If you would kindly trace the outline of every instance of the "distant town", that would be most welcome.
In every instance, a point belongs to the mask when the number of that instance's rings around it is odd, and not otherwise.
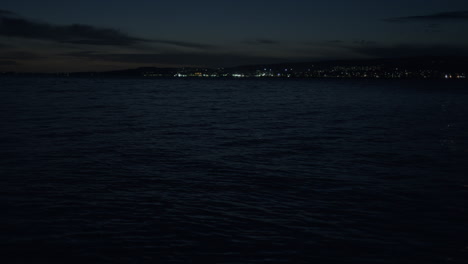
[[[66,72],[56,73],[24,73],[6,72],[0,73],[3,76],[53,76],[76,77],[131,77],[154,78],[351,78],[392,79],[466,79],[468,75],[468,58],[464,57],[420,57],[416,58],[392,59],[357,60],[337,61],[329,61],[310,63],[292,63],[261,65],[253,65],[225,68],[196,68],[192,67],[174,68],[140,67],[142,68],[103,72],[78,72],[70,73]]]

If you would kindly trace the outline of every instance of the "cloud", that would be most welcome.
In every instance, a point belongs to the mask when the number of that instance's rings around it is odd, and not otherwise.
[[[303,45],[309,48],[317,48],[330,47],[334,47],[343,45],[346,42],[342,40],[324,40],[322,41],[307,41],[300,43]]]
[[[13,60],[36,60],[41,59],[44,57],[35,53],[23,51],[11,51],[4,53],[0,54],[0,59]]]
[[[279,44],[279,42],[274,40],[266,39],[256,39],[252,40],[244,41],[244,43],[252,45],[270,45]]]
[[[468,46],[464,45],[446,44],[412,43],[403,43],[389,44],[381,43],[371,40],[358,40],[354,41],[344,41],[330,42],[328,46],[334,51],[341,55],[356,57],[385,58],[431,56],[468,56]],[[326,42],[317,44],[311,43],[309,44],[317,47],[322,47]]]
[[[0,9],[0,15],[4,16],[3,15],[15,16],[16,14],[16,13],[6,10]]]
[[[311,47],[316,48],[327,48],[336,49],[347,48],[351,46],[353,47],[356,46],[362,46],[375,44],[375,42],[366,40],[340,40],[336,39],[338,40],[330,40],[311,42],[305,42],[304,44]]]
[[[411,16],[391,18],[386,19],[383,21],[390,22],[415,22],[419,21],[428,22],[426,21],[435,22],[441,22],[464,21],[468,21],[468,11],[456,11],[452,12],[444,12],[431,14],[427,15]]]
[[[360,40],[358,41],[354,41],[353,44],[355,44],[363,46],[375,45],[378,43],[374,41],[364,40]]]
[[[11,60],[0,60],[0,66],[10,66],[17,65],[19,64],[15,61]]]
[[[385,45],[373,44],[371,45],[366,45],[348,46],[347,49],[358,54],[371,57],[378,58],[410,57],[425,56],[468,56],[468,47],[463,46],[447,45],[440,45],[418,44],[407,44]]]
[[[24,18],[18,17],[12,12],[4,10],[0,10],[0,36],[13,37],[29,39],[47,40],[56,42],[83,45],[96,45],[119,46],[132,46],[141,43],[155,43],[181,47],[186,48],[199,49],[206,50],[216,48],[212,45],[191,42],[157,39],[156,40],[136,37],[127,34],[115,29],[109,28],[103,28],[87,25],[80,24],[64,25],[53,25],[48,23],[38,22]]]
[[[223,54],[201,53],[168,53],[154,54],[132,53],[102,53],[90,51],[78,52],[62,54],[64,56],[87,59],[87,60],[102,61],[125,63],[150,64],[156,65],[189,66],[220,67],[236,66],[240,65],[249,64],[274,63],[282,62],[284,60],[277,58],[225,53]]]
[[[96,45],[130,46],[142,42],[149,41],[145,39],[133,37],[114,29],[104,28],[98,28],[93,26],[77,24],[63,26],[59,25],[53,25],[45,23],[37,22],[22,18],[6,16],[4,10],[0,15],[0,36],[34,39],[47,40],[64,43]]]
[[[328,40],[330,41],[326,41],[326,43],[331,44],[341,44],[345,42],[342,40]]]
[[[165,44],[182,47],[187,48],[193,48],[197,49],[208,50],[216,48],[216,46],[207,44],[197,43],[180,41],[164,40],[152,40],[152,42],[163,44]]]
[[[376,42],[367,40],[353,40],[355,41],[350,40],[346,41],[345,40],[341,40],[335,39],[337,40],[330,40],[314,42],[305,42],[304,44],[311,46],[318,46],[337,47],[341,47],[351,45],[371,45],[376,44]]]

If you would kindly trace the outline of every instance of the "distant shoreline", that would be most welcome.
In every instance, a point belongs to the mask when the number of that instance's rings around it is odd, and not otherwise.
[[[6,71],[0,72],[0,76],[44,76],[49,77],[53,76],[66,77],[83,77],[156,78],[230,78],[239,79],[250,78],[283,79],[287,78],[302,79],[418,79],[468,79],[468,57],[414,57],[412,58],[382,59],[352,60],[310,62],[255,65],[249,65],[225,68],[187,67],[164,68],[158,67],[144,67],[100,72],[94,71],[68,72],[43,73],[39,72],[24,72]]]
[[[177,80],[425,80],[462,81],[468,81],[468,78],[464,77],[458,78],[432,77],[422,78],[424,77],[407,77],[399,78],[377,77],[339,77],[335,76],[321,77],[256,77],[252,76],[240,77],[234,77],[230,76],[222,77],[192,77],[194,76],[186,77],[162,76],[145,76],[123,75],[102,75],[98,74],[94,75],[72,74],[49,73],[10,73],[4,74],[0,73],[0,78],[10,77],[21,78],[78,78],[101,79],[151,79],[158,80],[156,79]]]

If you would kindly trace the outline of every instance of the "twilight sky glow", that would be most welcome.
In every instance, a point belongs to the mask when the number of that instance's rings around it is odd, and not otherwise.
[[[147,66],[169,67],[188,66],[223,67],[247,64],[274,63],[356,58],[378,58],[433,55],[468,55],[468,0],[399,0],[387,1],[363,0],[359,1],[339,0],[318,1],[292,0],[287,1],[271,0],[245,0],[229,1],[201,0],[197,1],[101,0],[66,1],[62,0],[3,0],[0,6],[0,71],[99,71]]]

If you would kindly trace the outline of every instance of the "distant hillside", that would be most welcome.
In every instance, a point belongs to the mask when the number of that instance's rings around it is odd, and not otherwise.
[[[267,68],[276,71],[284,69],[292,69],[295,71],[304,71],[315,68],[328,69],[334,67],[370,66],[378,66],[385,69],[402,68],[410,70],[428,70],[451,71],[457,71],[468,72],[468,57],[424,57],[402,58],[374,59],[348,60],[319,61],[315,62],[286,63],[278,64],[252,65],[247,65],[230,68],[232,70],[255,70]]]
[[[468,77],[468,57],[461,57],[424,57],[381,59],[351,60],[343,60],[308,62],[275,64],[253,65],[247,65],[235,67],[211,69],[209,68],[174,68],[140,67],[141,68],[101,72],[57,73],[53,74],[33,73],[4,73],[0,75],[29,76],[61,76],[84,77],[162,77],[166,78],[181,77],[229,77],[240,78],[244,77],[299,78],[392,78],[396,79],[403,78],[427,78],[438,79],[442,78],[465,79]]]

